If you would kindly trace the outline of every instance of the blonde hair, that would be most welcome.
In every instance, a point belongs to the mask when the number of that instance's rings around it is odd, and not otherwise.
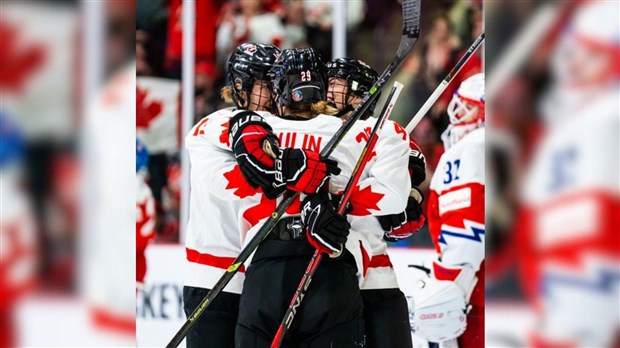
[[[336,115],[338,111],[336,108],[332,106],[329,102],[323,100],[313,103],[307,102],[297,103],[292,105],[284,106],[289,110],[296,115],[304,118],[311,119],[321,114],[332,115]]]
[[[323,100],[312,104],[310,108],[312,112],[314,117],[315,116],[319,114],[324,114],[332,116],[337,114],[338,110],[328,102]]]
[[[227,103],[234,104],[234,101],[232,93],[233,93],[231,88],[228,86],[224,86],[226,87],[222,87],[220,91],[220,96],[223,101]]]

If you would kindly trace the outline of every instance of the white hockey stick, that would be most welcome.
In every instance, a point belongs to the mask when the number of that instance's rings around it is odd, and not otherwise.
[[[454,76],[456,76],[463,66],[471,57],[484,40],[485,36],[484,31],[473,43],[452,69],[446,76],[435,90],[418,111],[404,129],[410,134],[413,130],[434,104],[450,83]]]

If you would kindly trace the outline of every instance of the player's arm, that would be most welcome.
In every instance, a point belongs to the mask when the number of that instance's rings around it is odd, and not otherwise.
[[[228,200],[233,200],[257,194],[257,189],[248,184],[241,173],[229,145],[228,128],[231,114],[217,113],[201,119],[190,131],[185,138],[185,146],[188,151],[191,165],[191,183],[201,183],[206,190],[221,199]]]
[[[422,212],[422,203],[424,199],[422,192],[418,189],[418,185],[422,184],[426,178],[426,164],[424,156],[415,142],[411,138],[410,143],[409,164],[409,173],[412,185],[406,208],[404,211],[398,214],[392,214],[377,217],[384,231],[384,240],[390,242],[396,242],[409,237],[423,226],[425,218]]]
[[[409,137],[400,126],[393,122],[388,120],[383,129],[375,148],[376,154],[372,160],[368,163],[364,174],[351,198],[353,209],[351,215],[361,216],[366,215],[383,215],[401,213],[406,208],[411,187],[411,182],[408,170],[409,154]]]

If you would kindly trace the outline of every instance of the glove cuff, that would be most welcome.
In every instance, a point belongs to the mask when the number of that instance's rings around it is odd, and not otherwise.
[[[436,259],[433,263],[433,274],[436,279],[453,281],[461,290],[467,302],[469,302],[469,299],[478,280],[472,267],[468,265],[460,266],[453,266],[447,265]]]
[[[270,125],[265,122],[263,117],[253,111],[249,111],[245,110],[236,114],[230,119],[229,124],[229,141],[232,147],[241,134],[243,129],[248,126],[253,124],[261,126],[266,129],[271,133],[272,129]]]
[[[410,197],[412,197],[420,204],[424,201],[424,197],[422,191],[417,187],[412,187],[411,191],[410,192]]]

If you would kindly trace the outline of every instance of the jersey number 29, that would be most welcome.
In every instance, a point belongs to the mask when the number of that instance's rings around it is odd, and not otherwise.
[[[302,71],[301,74],[301,81],[307,82],[305,81],[311,81],[311,74],[309,70],[305,71]]]

